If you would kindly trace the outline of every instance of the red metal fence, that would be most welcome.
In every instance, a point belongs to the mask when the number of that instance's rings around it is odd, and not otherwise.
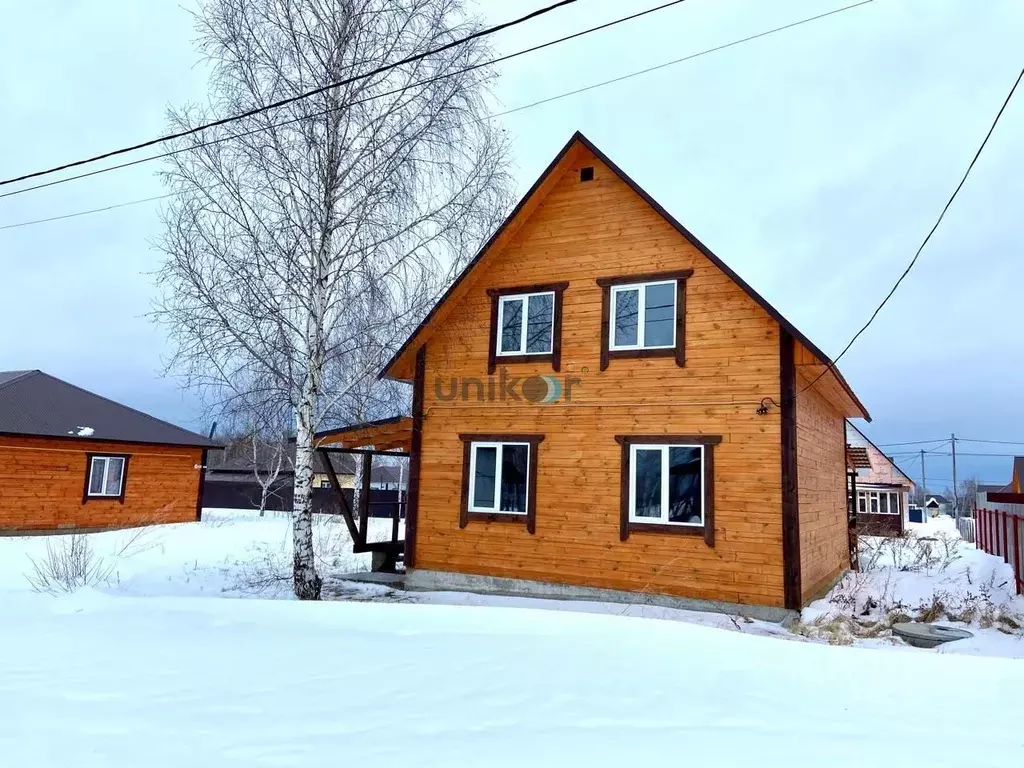
[[[988,553],[1001,557],[1014,568],[1016,590],[1018,594],[1022,594],[1022,582],[1024,582],[1024,551],[1022,551],[1022,515],[995,509],[980,508],[976,510],[977,527],[976,546]]]

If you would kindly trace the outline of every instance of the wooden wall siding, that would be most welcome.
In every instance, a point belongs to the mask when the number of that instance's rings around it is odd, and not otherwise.
[[[779,327],[765,312],[587,150],[559,175],[549,194],[500,253],[480,266],[486,270],[446,316],[443,331],[431,337],[426,373],[424,430],[415,567],[782,606],[780,423],[777,409],[762,417],[754,412],[761,397],[779,398]],[[523,402],[454,402],[438,396],[449,391],[451,377],[487,377],[489,304],[486,288],[570,280],[564,295],[561,379],[576,377],[571,404],[533,405]],[[620,449],[615,434],[722,434],[715,452],[715,547],[710,549],[702,538],[640,533],[619,541]],[[622,360],[599,372],[601,291],[594,279],[609,274],[641,273],[688,268],[695,270],[687,284],[686,365],[680,369],[672,358]],[[459,530],[462,460],[461,432],[509,432],[545,434],[540,445],[535,536],[516,526],[472,522]],[[511,377],[551,374],[550,363],[507,365]],[[579,182],[579,166],[595,166],[595,181]]]
[[[840,381],[836,374],[831,370],[826,371],[826,367],[819,358],[798,341],[795,345],[794,362],[797,367],[804,374],[804,379],[799,388],[802,389],[814,382],[813,389],[821,395],[834,407],[842,413],[852,415],[861,413],[860,407]],[[818,378],[824,372],[820,379]]]
[[[849,564],[845,461],[844,418],[817,389],[811,389],[799,395],[796,401],[798,485],[800,532],[800,549],[803,601],[817,597]],[[816,374],[797,366],[797,391],[803,390]]]
[[[89,441],[19,437],[0,437],[0,530],[45,530],[61,528],[110,528],[153,523],[195,521],[200,472],[195,466],[201,463],[202,449],[176,446],[151,446]],[[130,454],[124,503],[106,499],[82,501],[86,470],[86,453]]]

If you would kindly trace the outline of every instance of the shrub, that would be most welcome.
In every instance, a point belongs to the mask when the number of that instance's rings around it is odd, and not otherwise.
[[[90,545],[88,537],[82,534],[73,534],[47,543],[45,556],[39,559],[29,558],[33,568],[32,572],[24,575],[34,591],[44,593],[57,594],[61,592],[73,592],[82,587],[101,586],[109,583],[115,566],[106,564],[102,557],[96,556]]]

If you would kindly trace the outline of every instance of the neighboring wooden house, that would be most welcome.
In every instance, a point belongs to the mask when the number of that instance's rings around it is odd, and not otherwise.
[[[40,371],[0,372],[0,532],[20,532],[62,529],[99,529],[196,520],[199,513],[207,450],[220,446],[209,439],[87,391]]]
[[[381,374],[413,385],[413,418],[402,446],[411,453],[405,558],[410,585],[633,599],[641,593],[717,602],[718,607],[762,606],[797,609],[829,588],[849,567],[845,473],[845,418],[870,418],[853,391],[822,352],[581,134],[575,135]],[[362,442],[379,446],[383,443],[367,430]],[[360,444],[349,434],[346,447]]]
[[[909,520],[909,497],[915,483],[899,467],[851,423],[847,423],[846,435],[848,463],[853,473],[848,492],[856,498],[856,519],[858,532],[869,535],[898,536],[903,533]]]

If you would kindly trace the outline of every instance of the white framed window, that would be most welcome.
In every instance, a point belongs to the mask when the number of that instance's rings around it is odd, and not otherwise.
[[[91,497],[121,497],[123,493],[125,461],[125,456],[104,456],[94,455],[90,457],[89,472],[86,496]]]
[[[609,351],[674,348],[676,344],[676,314],[677,280],[662,281],[611,286],[611,303],[609,315]]]
[[[634,523],[650,523],[671,526],[703,527],[705,523],[705,445],[651,444],[638,443],[629,445],[629,522]]]
[[[553,351],[554,315],[556,298],[554,290],[532,293],[505,295],[499,297],[498,309],[496,356],[518,355],[550,355]]]
[[[528,511],[529,473],[531,444],[527,442],[493,442],[473,441],[470,446],[470,456],[468,502],[468,512],[525,515]]]
[[[900,492],[882,491],[858,491],[858,508],[860,512],[876,515],[901,515],[901,505]]]

